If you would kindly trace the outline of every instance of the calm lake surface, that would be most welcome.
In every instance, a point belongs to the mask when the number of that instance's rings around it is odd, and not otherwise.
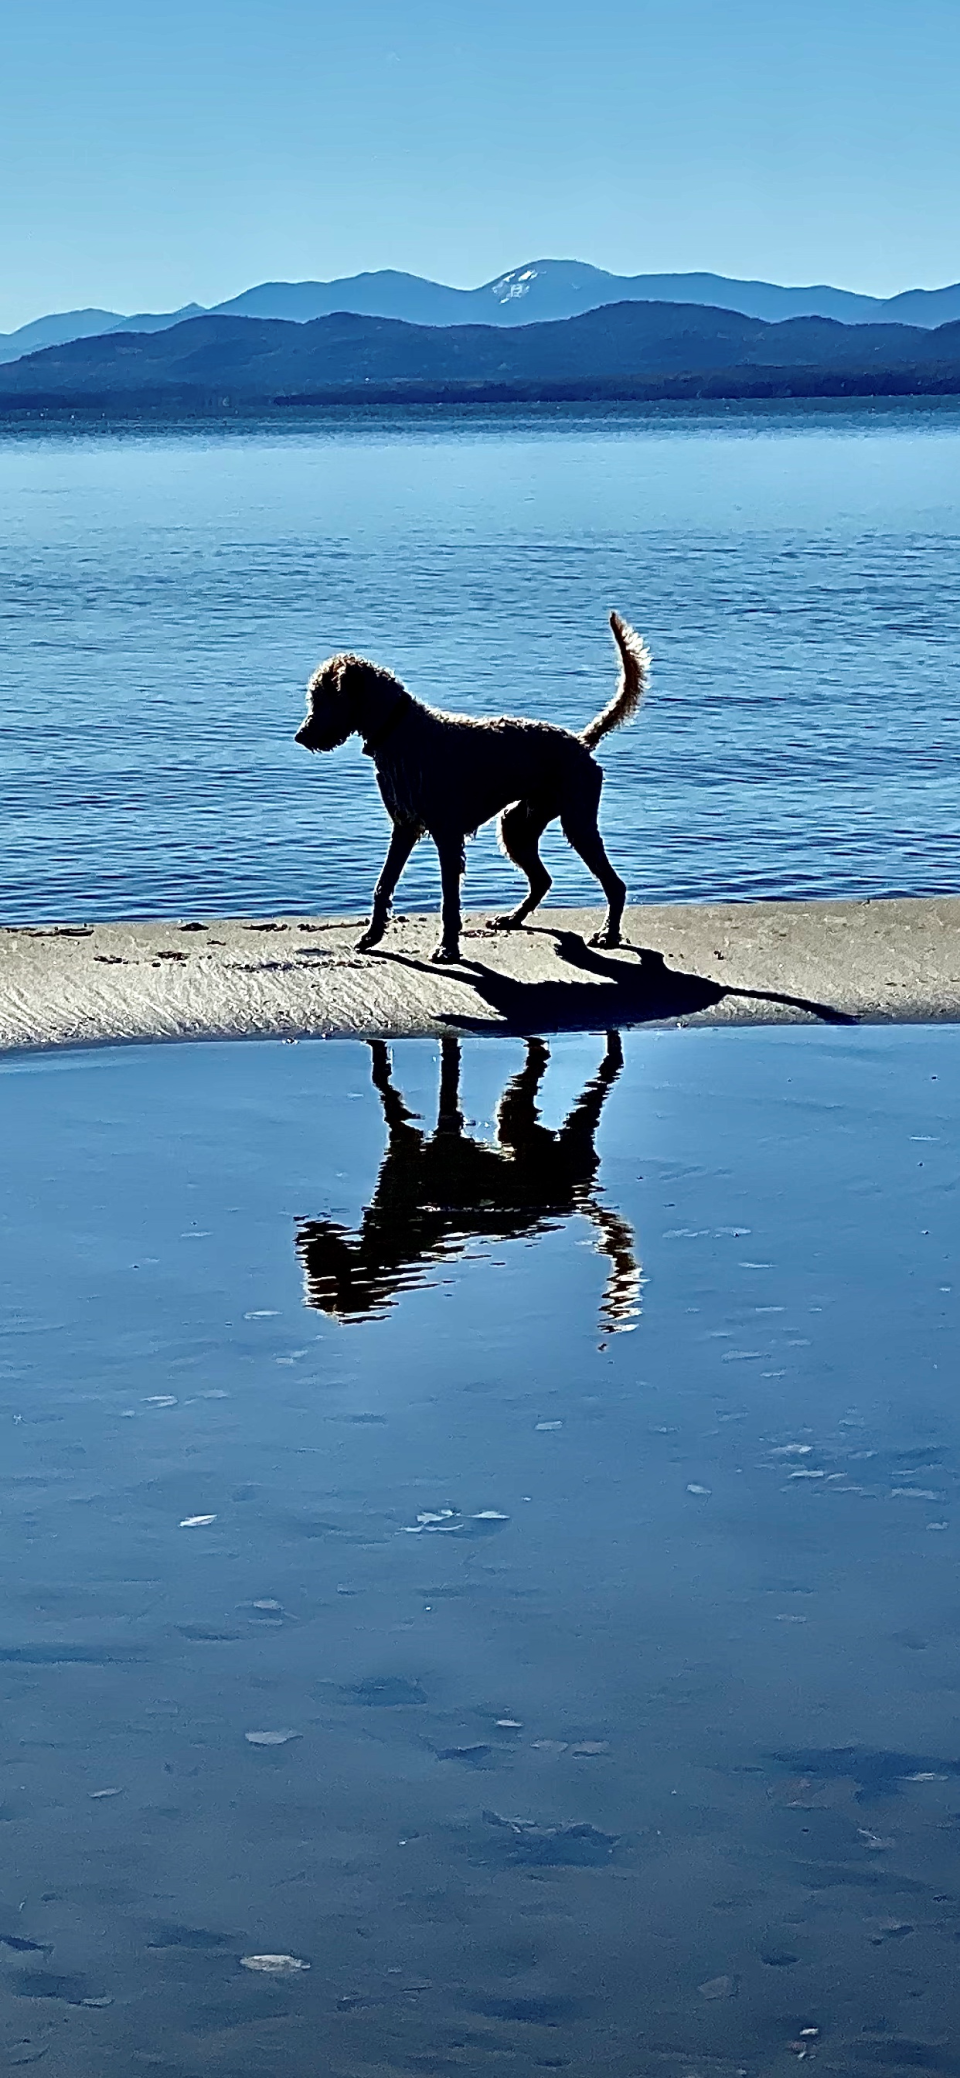
[[[307,675],[327,652],[348,645],[388,663],[426,699],[476,714],[516,710],[581,727],[609,697],[615,673],[605,614],[616,604],[651,640],[657,671],[647,713],[605,747],[604,829],[634,899],[830,896],[954,889],[960,751],[956,661],[960,645],[960,407],[944,405],[830,405],[365,417],[205,428],[0,430],[0,612],[3,634],[0,906],[4,920],[307,910],[362,913],[385,846],[386,825],[370,766],[355,743],[321,763],[294,747]],[[471,849],[466,899],[476,905],[515,899],[516,880],[488,829]],[[594,884],[555,835],[547,846],[560,900],[595,899]],[[417,907],[437,899],[435,858],[421,847],[402,882],[400,903]]]
[[[3,1247],[0,2006],[0,2062],[65,2078],[256,2078],[588,2070],[614,2078],[782,2078],[805,2052],[842,2077],[960,2070],[960,1712],[957,1085],[949,1030],[614,1033],[531,1041],[170,1047],[4,1061]],[[272,1976],[242,1959],[293,1958]]]

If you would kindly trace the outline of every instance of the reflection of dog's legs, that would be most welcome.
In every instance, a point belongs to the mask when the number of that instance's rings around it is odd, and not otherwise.
[[[609,1258],[610,1268],[600,1309],[600,1322],[614,1332],[622,1331],[632,1324],[640,1309],[641,1267],[634,1254],[634,1235],[628,1223],[617,1213],[589,1199],[584,1201],[583,1208],[598,1229],[598,1251]]]
[[[437,1122],[437,1132],[459,1136],[462,1132],[463,1118],[459,1105],[459,1091],[461,1060],[460,1042],[454,1034],[444,1034],[441,1039],[441,1067]]]
[[[536,1100],[549,1060],[549,1051],[542,1039],[532,1038],[527,1041],[527,1053],[524,1067],[505,1088],[497,1113],[497,1134],[499,1143],[516,1151],[531,1139],[538,1126],[539,1114]]]
[[[382,1040],[373,1040],[369,1042],[371,1054],[371,1079],[380,1096],[385,1120],[391,1138],[405,1129],[412,1130],[410,1122],[416,1115],[408,1110],[401,1096],[392,1083],[390,1058],[388,1048]]]
[[[601,1322],[615,1332],[630,1325],[638,1309],[641,1272],[634,1253],[634,1238],[631,1226],[618,1214],[584,1193],[580,1198],[581,1208],[598,1230],[598,1250],[609,1258],[611,1266],[601,1307]],[[560,1141],[581,1142],[585,1185],[589,1164],[595,1174],[597,1160],[594,1142],[605,1102],[623,1067],[623,1050],[619,1031],[608,1032],[605,1054],[595,1077],[588,1083],[561,1130]]]
[[[607,1032],[604,1059],[598,1072],[611,1083],[616,1080],[623,1067],[624,1061],[622,1038],[619,1030],[615,1029]]]
[[[589,1142],[591,1150],[606,1099],[623,1066],[623,1050],[619,1032],[612,1031],[607,1034],[606,1051],[597,1073],[586,1085],[577,1103],[571,1110],[560,1132],[560,1141],[584,1139]]]

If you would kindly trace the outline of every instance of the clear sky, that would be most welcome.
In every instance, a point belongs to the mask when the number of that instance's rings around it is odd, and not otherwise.
[[[326,278],[391,265],[468,287],[533,257],[578,257],[620,272],[700,269],[794,283],[826,281],[879,294],[960,279],[960,0],[170,0],[167,0],[7,0],[0,65],[0,331],[49,311],[92,305],[128,312],[218,301],[262,279]]]

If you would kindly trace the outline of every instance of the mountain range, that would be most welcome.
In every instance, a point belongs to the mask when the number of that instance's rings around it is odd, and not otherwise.
[[[725,395],[960,390],[960,319],[934,329],[892,323],[851,325],[813,316],[772,322],[699,305],[626,301],[569,318],[510,327],[482,324],[437,327],[345,313],[300,322],[226,315],[197,315],[161,331],[93,336],[41,350],[0,369],[0,406],[86,405],[224,407],[381,397],[533,396],[637,396],[672,393]]]
[[[125,315],[93,308],[44,316],[0,338],[0,364],[73,340],[122,332],[149,333],[169,329],[200,315],[247,317],[306,323],[341,312],[440,327],[474,324],[515,327],[578,316],[605,305],[628,301],[692,304],[775,322],[797,317],[825,317],[846,324],[890,322],[931,329],[960,318],[960,283],[934,290],[911,289],[888,299],[878,299],[824,285],[796,288],[755,281],[740,281],[709,273],[619,276],[577,261],[536,260],[473,289],[462,290],[389,269],[325,282],[265,282],[209,309],[193,303],[173,312]]]

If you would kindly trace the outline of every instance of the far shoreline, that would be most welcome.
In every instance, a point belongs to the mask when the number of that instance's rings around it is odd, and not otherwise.
[[[804,382],[802,372],[785,371],[782,379],[737,383],[691,377],[636,382],[547,384],[393,384],[333,386],[300,394],[255,395],[229,392],[222,386],[201,392],[193,388],[63,394],[50,392],[0,394],[0,428],[18,423],[173,424],[184,423],[241,424],[266,421],[279,425],[301,419],[318,423],[390,415],[400,424],[444,414],[481,418],[527,411],[536,416],[583,413],[602,415],[647,413],[656,418],[674,412],[686,417],[709,411],[823,407],[827,412],[872,405],[892,411],[960,406],[960,367],[938,377],[914,371]]]

